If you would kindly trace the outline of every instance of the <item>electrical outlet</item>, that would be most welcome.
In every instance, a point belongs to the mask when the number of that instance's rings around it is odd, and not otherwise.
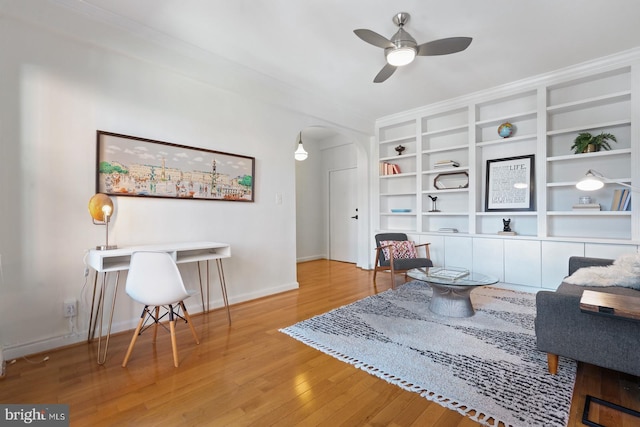
[[[67,318],[76,316],[76,301],[74,300],[68,300],[64,302],[63,311],[64,317]]]

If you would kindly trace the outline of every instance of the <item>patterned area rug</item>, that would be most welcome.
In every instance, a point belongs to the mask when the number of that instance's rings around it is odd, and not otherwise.
[[[535,308],[535,295],[489,287],[478,288],[470,295],[477,313],[473,317],[458,319],[435,315],[427,308],[432,293],[428,285],[414,280],[393,291],[386,291],[298,323],[280,331],[308,345],[410,391],[468,416],[483,425],[497,426],[499,422],[507,426],[566,427],[575,379],[576,362],[561,358],[558,375],[550,375],[547,370],[546,354],[536,349],[534,328]]]

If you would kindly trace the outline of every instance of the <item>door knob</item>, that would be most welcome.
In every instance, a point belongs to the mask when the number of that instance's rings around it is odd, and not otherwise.
[[[357,220],[358,219],[358,215],[356,213],[356,215],[351,217],[352,219],[356,219]]]

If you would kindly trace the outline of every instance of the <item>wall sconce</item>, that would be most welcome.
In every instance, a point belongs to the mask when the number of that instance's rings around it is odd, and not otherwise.
[[[105,245],[101,245],[96,247],[97,250],[105,250],[116,249],[117,245],[109,245],[108,236],[109,234],[108,229],[110,220],[114,212],[114,207],[110,198],[106,194],[98,193],[91,197],[88,207],[91,216],[95,225],[105,225],[106,229],[106,240]]]
[[[294,156],[295,160],[299,161],[303,161],[308,157],[308,153],[304,150],[302,141],[301,136],[301,131],[299,134],[299,140],[298,147],[294,153]]]
[[[636,191],[640,191],[640,188],[635,187],[631,185],[625,183],[618,180],[608,178],[599,172],[592,169],[589,169],[585,175],[586,176],[576,184],[576,188],[583,191],[594,191],[603,188],[605,183],[614,183],[622,186],[627,187]]]

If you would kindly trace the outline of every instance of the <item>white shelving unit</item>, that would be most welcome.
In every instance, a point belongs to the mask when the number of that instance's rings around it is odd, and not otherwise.
[[[416,229],[418,204],[417,199],[417,165],[418,151],[416,134],[417,130],[415,121],[411,120],[397,123],[378,130],[379,150],[378,168],[380,172],[378,181],[379,191],[379,224],[381,229],[392,230],[409,230]],[[384,163],[397,165],[401,171],[397,174],[383,174],[381,166]],[[402,155],[398,155],[395,148],[401,144],[405,148]],[[410,212],[392,212],[399,210]]]
[[[640,243],[640,205],[632,202],[630,211],[610,210],[614,190],[623,187],[612,182],[590,195],[603,209],[599,211],[572,210],[584,194],[574,187],[590,168],[611,179],[638,186],[640,182],[640,132],[634,118],[640,116],[640,56],[638,51],[634,56],[607,63],[585,65],[478,94],[378,120],[376,128],[380,161],[399,164],[402,174],[378,177],[378,220],[373,231],[403,231],[419,241],[430,241],[437,257],[443,261],[457,259],[470,268],[483,263],[474,258],[480,254],[454,257],[453,248],[479,247],[493,241],[489,246],[501,254],[502,276],[529,286],[548,286],[544,283],[530,283],[531,277],[516,278],[520,269],[509,264],[520,258],[511,255],[512,249],[542,256],[526,258],[549,271],[565,271],[558,253],[569,255],[606,256],[623,251],[638,251]],[[485,211],[486,172],[487,160],[535,155],[534,211]],[[577,154],[570,151],[574,140],[580,132],[613,133],[617,138],[610,151]],[[434,178],[445,173],[468,173],[468,188],[438,189],[434,187]],[[497,128],[507,121],[516,129],[510,138],[500,138]],[[503,218],[509,218],[516,236],[499,235]],[[435,163],[446,160],[457,161],[460,167],[435,168]],[[407,149],[401,156],[395,155],[394,147],[401,144]],[[456,228],[458,233],[438,233],[440,228]],[[544,282],[550,278],[543,271],[536,280]],[[411,212],[395,213],[391,210],[408,208]],[[437,197],[435,212],[429,196]],[[496,269],[496,262],[485,263]]]
[[[601,211],[572,211],[572,205],[577,204],[579,196],[585,194],[575,190],[575,183],[592,167],[610,178],[631,183],[631,67],[623,67],[610,71],[597,74],[574,81],[569,81],[547,87],[547,105],[546,109],[548,126],[546,134],[547,203],[546,236],[553,237],[600,238],[632,240],[631,211],[611,211],[613,189],[622,187],[615,185],[608,185],[591,195],[594,202],[601,204]],[[575,136],[582,132],[598,133],[603,132],[615,134],[618,143],[611,143],[613,150],[576,154],[571,152],[570,147]]]
[[[476,179],[475,222],[475,233],[482,235],[493,235],[502,230],[502,218],[511,218],[511,228],[523,236],[537,236],[537,217],[535,211],[493,212],[485,212],[486,182],[486,165],[488,160],[515,157],[525,155],[536,154],[537,148],[537,90],[529,90],[524,92],[498,97],[477,103],[475,107],[475,132],[476,138],[472,142],[474,146],[476,155],[475,171]],[[497,130],[500,125],[506,122],[511,123],[515,131],[509,138],[501,138],[498,134]]]

